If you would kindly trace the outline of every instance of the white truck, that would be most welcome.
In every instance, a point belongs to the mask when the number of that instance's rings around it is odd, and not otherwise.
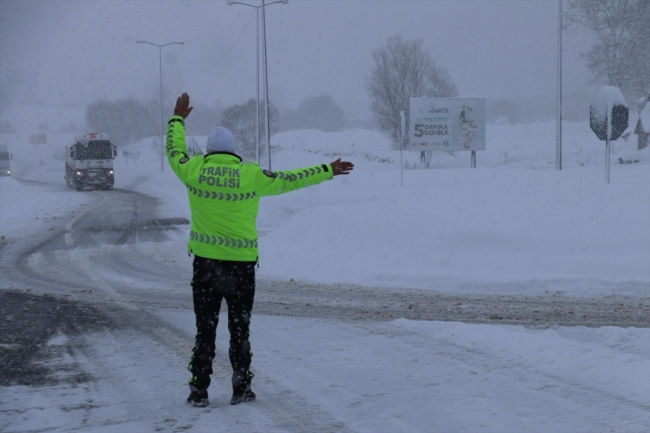
[[[8,151],[8,147],[4,144],[0,146],[0,176],[11,176],[11,172],[10,161],[12,158],[12,154]]]
[[[104,133],[86,133],[86,134],[75,136],[73,144],[65,149],[66,160],[65,163],[65,179],[68,187],[74,188],[79,191],[88,186],[96,188],[109,190],[113,188],[114,184],[114,170],[113,161],[117,154],[116,146],[112,144],[108,135]]]

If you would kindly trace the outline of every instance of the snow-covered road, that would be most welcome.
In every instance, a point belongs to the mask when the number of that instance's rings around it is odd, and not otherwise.
[[[650,407],[645,400],[644,372],[650,300],[626,296],[584,297],[473,294],[260,280],[252,339],[255,356],[257,402],[243,407],[229,407],[229,370],[224,329],[220,331],[210,409],[189,409],[184,403],[186,364],[194,330],[187,263],[157,250],[185,232],[182,225],[156,227],[154,200],[142,195],[118,191],[90,193],[95,202],[81,208],[72,219],[59,221],[39,237],[3,248],[3,333],[14,337],[3,345],[7,367],[0,370],[2,431],[202,431],[209,430],[250,432],[362,431],[385,432],[420,431],[644,431]],[[585,328],[612,324],[643,327],[647,329]],[[474,325],[459,322],[524,324],[528,326]],[[605,379],[600,376],[602,368],[609,370]]]
[[[226,332],[220,333],[209,409],[190,409],[183,401],[188,345],[193,333],[193,313],[183,308],[147,311],[139,306],[86,306],[50,297],[23,295],[2,298],[13,309],[35,310],[48,302],[63,313],[50,323],[51,333],[33,341],[32,358],[26,359],[37,372],[21,371],[10,388],[5,375],[0,403],[3,431],[224,431],[247,432],[366,431],[389,432],[418,431],[576,431],[643,431],[647,426],[648,409],[643,358],[647,349],[647,331],[636,329],[574,327],[536,330],[501,325],[485,326],[459,323],[408,321],[346,323],[331,319],[291,318],[257,314],[254,319],[255,387],[259,401],[248,405],[230,407]]]

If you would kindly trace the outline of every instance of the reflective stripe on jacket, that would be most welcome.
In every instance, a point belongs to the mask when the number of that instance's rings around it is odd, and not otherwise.
[[[247,162],[243,163],[239,156],[226,152],[188,157],[185,136],[184,118],[174,115],[169,121],[166,142],[166,151],[171,168],[187,188],[191,213],[191,228],[188,251],[200,257],[234,261],[258,261],[258,247],[256,221],[260,197],[281,194],[320,183],[333,178],[333,171],[330,165],[326,164],[288,171],[279,171],[271,172],[261,169],[257,163]]]

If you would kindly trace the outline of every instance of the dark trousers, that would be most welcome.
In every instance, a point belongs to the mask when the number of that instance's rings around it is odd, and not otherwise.
[[[190,386],[200,390],[206,390],[211,383],[210,376],[213,372],[212,363],[215,356],[215,347],[216,331],[222,299],[226,300],[228,311],[228,327],[230,334],[229,358],[233,369],[233,392],[240,392],[249,385],[253,375],[249,370],[252,357],[251,347],[249,341],[249,329],[255,291],[255,262],[242,262],[215,260],[195,256],[193,266],[192,290],[197,332],[189,366],[192,376],[189,382]]]

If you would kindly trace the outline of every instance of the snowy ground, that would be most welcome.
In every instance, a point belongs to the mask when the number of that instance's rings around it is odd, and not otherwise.
[[[160,310],[156,315],[180,329],[170,353],[135,331],[119,336],[97,333],[86,335],[85,348],[72,362],[63,351],[56,362],[73,364],[98,379],[79,387],[64,385],[45,388],[13,387],[0,392],[1,430],[6,431],[177,431],[417,431],[650,431],[650,329],[559,327],[546,330],[509,326],[399,320],[391,322],[354,324],[318,319],[254,316],[252,339],[258,403],[229,407],[227,382],[219,380],[211,389],[211,407],[194,411],[184,405],[187,352],[193,331],[192,312]],[[451,293],[555,294],[567,296],[650,296],[650,164],[649,151],[634,152],[636,137],[613,144],[611,183],[605,183],[604,147],[585,124],[564,124],[564,170],[555,170],[555,123],[544,122],[525,125],[489,125],[487,151],[477,153],[478,168],[470,169],[469,154],[437,155],[428,170],[419,161],[419,154],[406,153],[402,187],[399,157],[380,133],[358,130],[327,134],[316,131],[293,131],[274,135],[273,169],[288,169],[328,162],[340,156],[355,163],[355,172],[315,187],[261,201],[259,279],[334,284],[415,288]],[[68,143],[62,134],[60,143],[36,148],[20,143],[21,137],[9,137],[16,179],[0,178],[0,234],[12,243],[43,231],[53,219],[72,220],[95,200],[93,193],[68,191],[63,180],[62,147]],[[167,167],[160,173],[160,139],[150,139],[121,150],[141,150],[139,160],[116,159],[116,188],[132,189],[162,198],[162,217],[189,217],[185,190]],[[191,265],[182,236],[163,246],[147,246],[189,279]],[[217,377],[226,377],[226,331],[220,326]],[[125,392],[118,384],[132,383],[137,392]],[[49,342],[53,348],[67,337],[59,335]],[[295,419],[286,416],[292,409],[303,414]]]

